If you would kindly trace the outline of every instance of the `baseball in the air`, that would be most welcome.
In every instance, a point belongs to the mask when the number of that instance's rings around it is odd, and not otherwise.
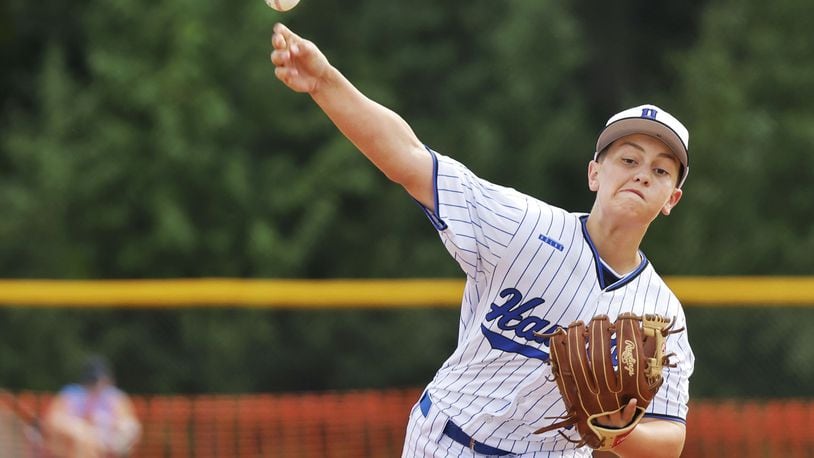
[[[292,9],[298,4],[300,0],[265,0],[266,3],[272,8],[278,11],[284,12]]]

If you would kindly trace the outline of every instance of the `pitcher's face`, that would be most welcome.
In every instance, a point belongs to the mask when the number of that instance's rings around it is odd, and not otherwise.
[[[682,191],[676,187],[681,165],[678,160],[668,147],[657,138],[642,134],[633,134],[617,139],[599,159],[589,164],[589,188],[597,194],[597,203],[606,212],[616,213],[622,216],[628,216],[638,222],[649,224],[661,212],[667,216],[681,198]]]

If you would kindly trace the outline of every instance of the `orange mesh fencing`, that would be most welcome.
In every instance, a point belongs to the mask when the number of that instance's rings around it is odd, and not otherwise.
[[[142,438],[133,454],[133,458],[256,458],[265,457],[335,458],[400,457],[409,412],[421,393],[421,389],[392,389],[342,392],[308,393],[172,396],[134,395],[132,399],[144,427]],[[691,403],[683,457],[814,457],[814,400],[698,400]],[[18,401],[33,412],[42,413],[51,398],[51,393],[18,393]]]
[[[298,457],[309,458],[391,457],[400,456],[409,412],[421,393],[419,389],[364,391],[292,394],[267,394],[179,396],[133,396],[133,401],[144,428],[143,436],[134,453],[134,457],[155,458],[215,458]]]
[[[793,458],[814,457],[814,400],[727,400],[725,401],[697,401],[691,404],[687,427],[687,438],[682,456],[691,457],[733,457],[756,458],[774,457]]]

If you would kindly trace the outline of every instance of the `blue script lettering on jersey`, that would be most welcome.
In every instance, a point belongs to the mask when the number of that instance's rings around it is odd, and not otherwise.
[[[524,316],[523,314],[544,303],[545,299],[534,297],[523,303],[523,294],[515,288],[506,288],[498,294],[506,301],[499,305],[493,302],[490,307],[490,311],[485,316],[486,321],[491,322],[495,321],[498,328],[507,331],[513,331],[516,336],[524,340],[548,345],[548,338],[539,337],[536,333],[549,333],[561,326],[557,325],[549,326],[551,322],[540,317],[532,315]],[[517,342],[482,325],[481,330],[493,348],[547,361],[549,354],[536,347]]]

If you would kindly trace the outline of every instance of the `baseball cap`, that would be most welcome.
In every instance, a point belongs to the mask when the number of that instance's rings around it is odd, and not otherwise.
[[[681,187],[686,179],[689,171],[689,161],[688,150],[689,134],[687,128],[679,121],[666,111],[654,105],[646,104],[624,110],[611,117],[607,122],[597,141],[596,150],[594,158],[598,157],[599,153],[614,141],[624,136],[638,133],[652,136],[658,138],[668,146],[679,160],[681,164],[680,174],[677,187]]]

